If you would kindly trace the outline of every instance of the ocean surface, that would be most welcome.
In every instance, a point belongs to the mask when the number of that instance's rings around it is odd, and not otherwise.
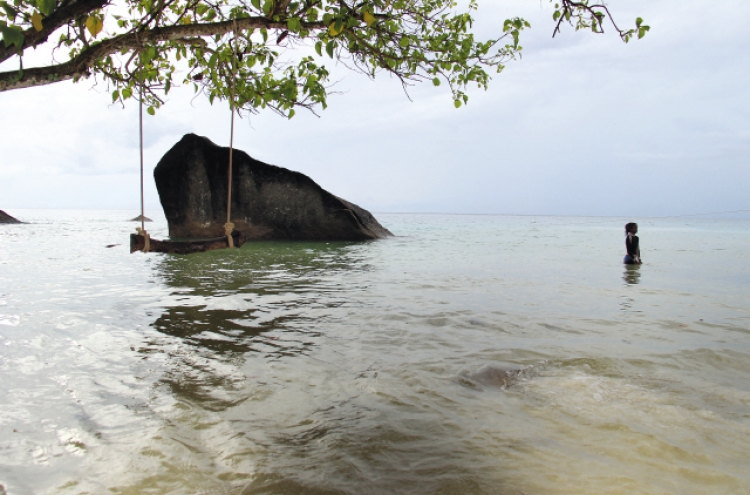
[[[396,237],[372,242],[251,242],[238,249],[183,256],[128,252],[136,211],[6,210],[29,225],[0,225],[0,494],[339,494],[494,494],[501,495],[674,494],[749,494],[750,482],[750,220],[683,218],[660,219],[389,214],[375,215]],[[638,221],[644,266],[625,268],[623,224]],[[146,227],[155,238],[167,236],[163,217]]]

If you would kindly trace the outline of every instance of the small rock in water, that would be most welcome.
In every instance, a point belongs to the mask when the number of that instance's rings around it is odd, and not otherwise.
[[[492,366],[486,366],[474,373],[460,375],[463,383],[467,385],[478,388],[482,386],[496,387],[504,389],[515,384],[519,381],[524,379],[525,373],[529,368],[512,369]]]
[[[107,248],[111,248],[121,245],[119,244],[110,244],[105,247]]]
[[[0,210],[0,224],[19,224],[24,223],[17,219]]]

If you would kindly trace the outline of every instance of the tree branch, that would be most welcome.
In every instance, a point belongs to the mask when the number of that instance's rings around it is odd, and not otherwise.
[[[604,32],[603,17],[608,18],[621,38],[627,42],[626,38],[631,31],[626,31],[619,28],[607,6],[603,4],[596,4],[590,5],[586,2],[577,2],[573,0],[561,0],[562,12],[553,31],[553,38],[560,33],[561,23],[566,22],[572,24],[570,20],[565,17],[568,12],[572,17],[577,15],[573,12],[576,10],[587,12],[591,20],[592,26],[598,26],[598,31],[593,31],[602,33]],[[576,17],[581,18],[580,13]]]
[[[126,33],[91,45],[67,62],[48,66],[15,71],[0,72],[0,92],[49,84],[65,80],[88,76],[95,61],[125,49],[139,49],[150,43],[175,41],[206,36],[221,35],[231,32],[252,30],[257,28],[276,29],[287,29],[286,22],[275,22],[262,17],[249,17],[213,23],[177,25],[156,28],[144,31]],[[303,27],[310,30],[327,29],[323,22],[317,23],[302,23]]]
[[[95,10],[102,8],[108,4],[109,0],[78,0],[59,7],[47,17],[42,20],[43,29],[38,31],[33,27],[28,28],[23,32],[24,42],[21,48],[22,51],[30,47],[35,47],[43,43],[47,42],[49,36],[56,30],[69,23],[74,19]],[[7,47],[0,45],[0,63],[18,54],[18,50],[15,46]]]

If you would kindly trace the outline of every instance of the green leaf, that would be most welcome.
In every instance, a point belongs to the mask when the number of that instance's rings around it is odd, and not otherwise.
[[[36,5],[40,12],[45,16],[49,16],[53,11],[56,5],[56,0],[36,0]]]
[[[270,15],[273,10],[274,6],[274,0],[265,0],[263,7],[263,11],[266,16]]]
[[[330,58],[333,58],[334,56],[334,52],[335,44],[333,41],[329,41],[326,46],[326,51]]]
[[[287,26],[290,31],[295,32],[295,33],[299,31],[301,27],[301,21],[300,19],[296,17],[292,17],[287,20]]]
[[[460,99],[455,99],[454,102],[454,107],[458,109],[459,108],[461,107],[462,103]]]
[[[315,45],[315,49],[318,55],[321,56],[322,56],[322,43],[321,41],[317,41]]]
[[[405,36],[403,36],[399,41],[399,46],[403,48],[407,48],[409,46],[410,42],[409,38]]]
[[[119,98],[120,94],[119,90],[114,90],[112,94],[112,98],[113,102],[116,102]]]
[[[441,82],[439,78],[437,77],[435,77],[432,81],[434,86],[440,86]]]
[[[259,10],[261,9],[261,7],[260,0],[251,0],[252,6]]]
[[[2,6],[6,13],[6,15],[10,20],[14,20],[16,16],[18,13],[18,11],[6,2],[2,1],[4,2],[0,2],[0,6]]]
[[[24,37],[23,32],[21,28],[16,26],[4,26],[0,25],[0,33],[2,34],[5,47],[8,48],[13,45],[14,45],[20,50],[24,42]]]
[[[155,110],[154,106],[149,106],[147,109],[147,113],[150,115],[154,116],[155,114]]]

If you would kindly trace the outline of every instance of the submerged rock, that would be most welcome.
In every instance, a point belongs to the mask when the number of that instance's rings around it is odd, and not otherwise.
[[[491,387],[495,387],[504,389],[524,380],[528,375],[530,368],[523,368],[517,369],[492,366],[485,366],[475,372],[471,373],[463,373],[459,375],[459,381],[463,384],[472,388]]]
[[[19,220],[11,216],[4,212],[5,211],[0,210],[0,224],[19,224],[24,223]]]
[[[304,174],[258,161],[238,149],[233,151],[232,203],[231,216],[235,229],[243,233],[247,239],[314,240],[362,240],[382,238],[393,235],[367,211],[326,191]],[[169,235],[173,237],[195,238],[223,236],[226,214],[229,148],[218,146],[205,137],[187,134],[160,160],[154,171],[156,185],[169,227]]]

